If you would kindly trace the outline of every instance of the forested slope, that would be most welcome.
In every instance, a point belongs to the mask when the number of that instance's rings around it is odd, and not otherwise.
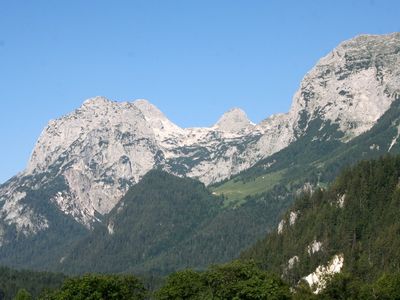
[[[328,189],[318,189],[311,193],[306,193],[299,197],[291,208],[284,216],[277,230],[268,234],[266,238],[258,242],[242,254],[242,258],[252,258],[261,264],[263,268],[283,274],[287,280],[294,284],[303,277],[311,273],[320,265],[324,265],[336,255],[342,255],[344,259],[343,271],[348,273],[357,278],[370,282],[375,280],[385,272],[400,272],[400,224],[397,219],[400,212],[400,156],[387,156],[376,160],[363,161],[352,167],[345,169],[337,179],[332,183]]]

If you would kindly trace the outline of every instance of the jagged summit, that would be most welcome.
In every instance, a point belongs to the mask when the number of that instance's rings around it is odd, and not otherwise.
[[[238,108],[233,108],[222,115],[222,116],[218,121],[213,127],[217,129],[217,130],[229,132],[239,132],[244,130],[249,129],[255,125],[248,119],[248,118],[246,114],[242,109]]]
[[[83,102],[82,106],[69,115],[73,115],[79,112],[90,110],[91,111],[95,110],[97,113],[95,117],[103,116],[106,117],[112,117],[113,113],[119,113],[123,114],[124,110],[137,108],[142,113],[144,118],[161,138],[166,138],[170,134],[175,136],[184,134],[185,129],[178,126],[168,119],[162,111],[148,100],[146,99],[137,99],[130,102],[126,102],[114,101],[102,96],[97,96],[88,99]],[[239,108],[233,108],[223,114],[214,126],[210,128],[204,127],[194,128],[200,130],[213,129],[225,132],[236,133],[252,128],[255,124],[250,121],[244,111]],[[53,125],[56,120],[49,123],[49,125]]]

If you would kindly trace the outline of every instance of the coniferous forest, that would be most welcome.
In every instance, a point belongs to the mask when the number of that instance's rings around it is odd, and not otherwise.
[[[184,269],[159,278],[131,275],[91,274],[67,277],[61,274],[41,273],[26,271],[15,271],[8,268],[0,268],[0,299],[7,299],[400,299],[400,228],[397,219],[400,209],[400,156],[387,156],[374,160],[365,160],[345,169],[341,173],[328,188],[321,188],[303,193],[281,218],[286,221],[294,211],[297,215],[296,223],[290,225],[286,222],[279,232],[275,230],[241,254],[240,258],[229,263],[209,266],[203,270]],[[326,262],[334,255],[339,253],[344,257],[345,265],[340,273],[328,275],[324,278],[325,286],[318,294],[305,282],[304,277]],[[321,246],[317,251],[310,253],[308,245],[314,241],[319,241]],[[288,268],[288,259],[297,255],[296,263]]]

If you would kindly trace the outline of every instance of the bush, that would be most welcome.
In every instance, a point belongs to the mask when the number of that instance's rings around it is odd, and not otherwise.
[[[116,275],[84,275],[86,276],[68,279],[66,280],[60,290],[54,292],[43,296],[42,300],[101,300],[105,299],[110,300],[140,300],[145,299],[146,291],[143,285],[136,277],[129,275],[118,276]]]

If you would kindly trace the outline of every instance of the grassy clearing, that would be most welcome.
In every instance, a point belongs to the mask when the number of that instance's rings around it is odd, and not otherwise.
[[[257,177],[250,181],[246,182],[231,180],[216,188],[211,191],[217,195],[224,195],[227,200],[227,205],[234,204],[240,204],[246,197],[268,191],[274,187],[282,178],[285,173],[285,169],[280,171],[274,172]]]

